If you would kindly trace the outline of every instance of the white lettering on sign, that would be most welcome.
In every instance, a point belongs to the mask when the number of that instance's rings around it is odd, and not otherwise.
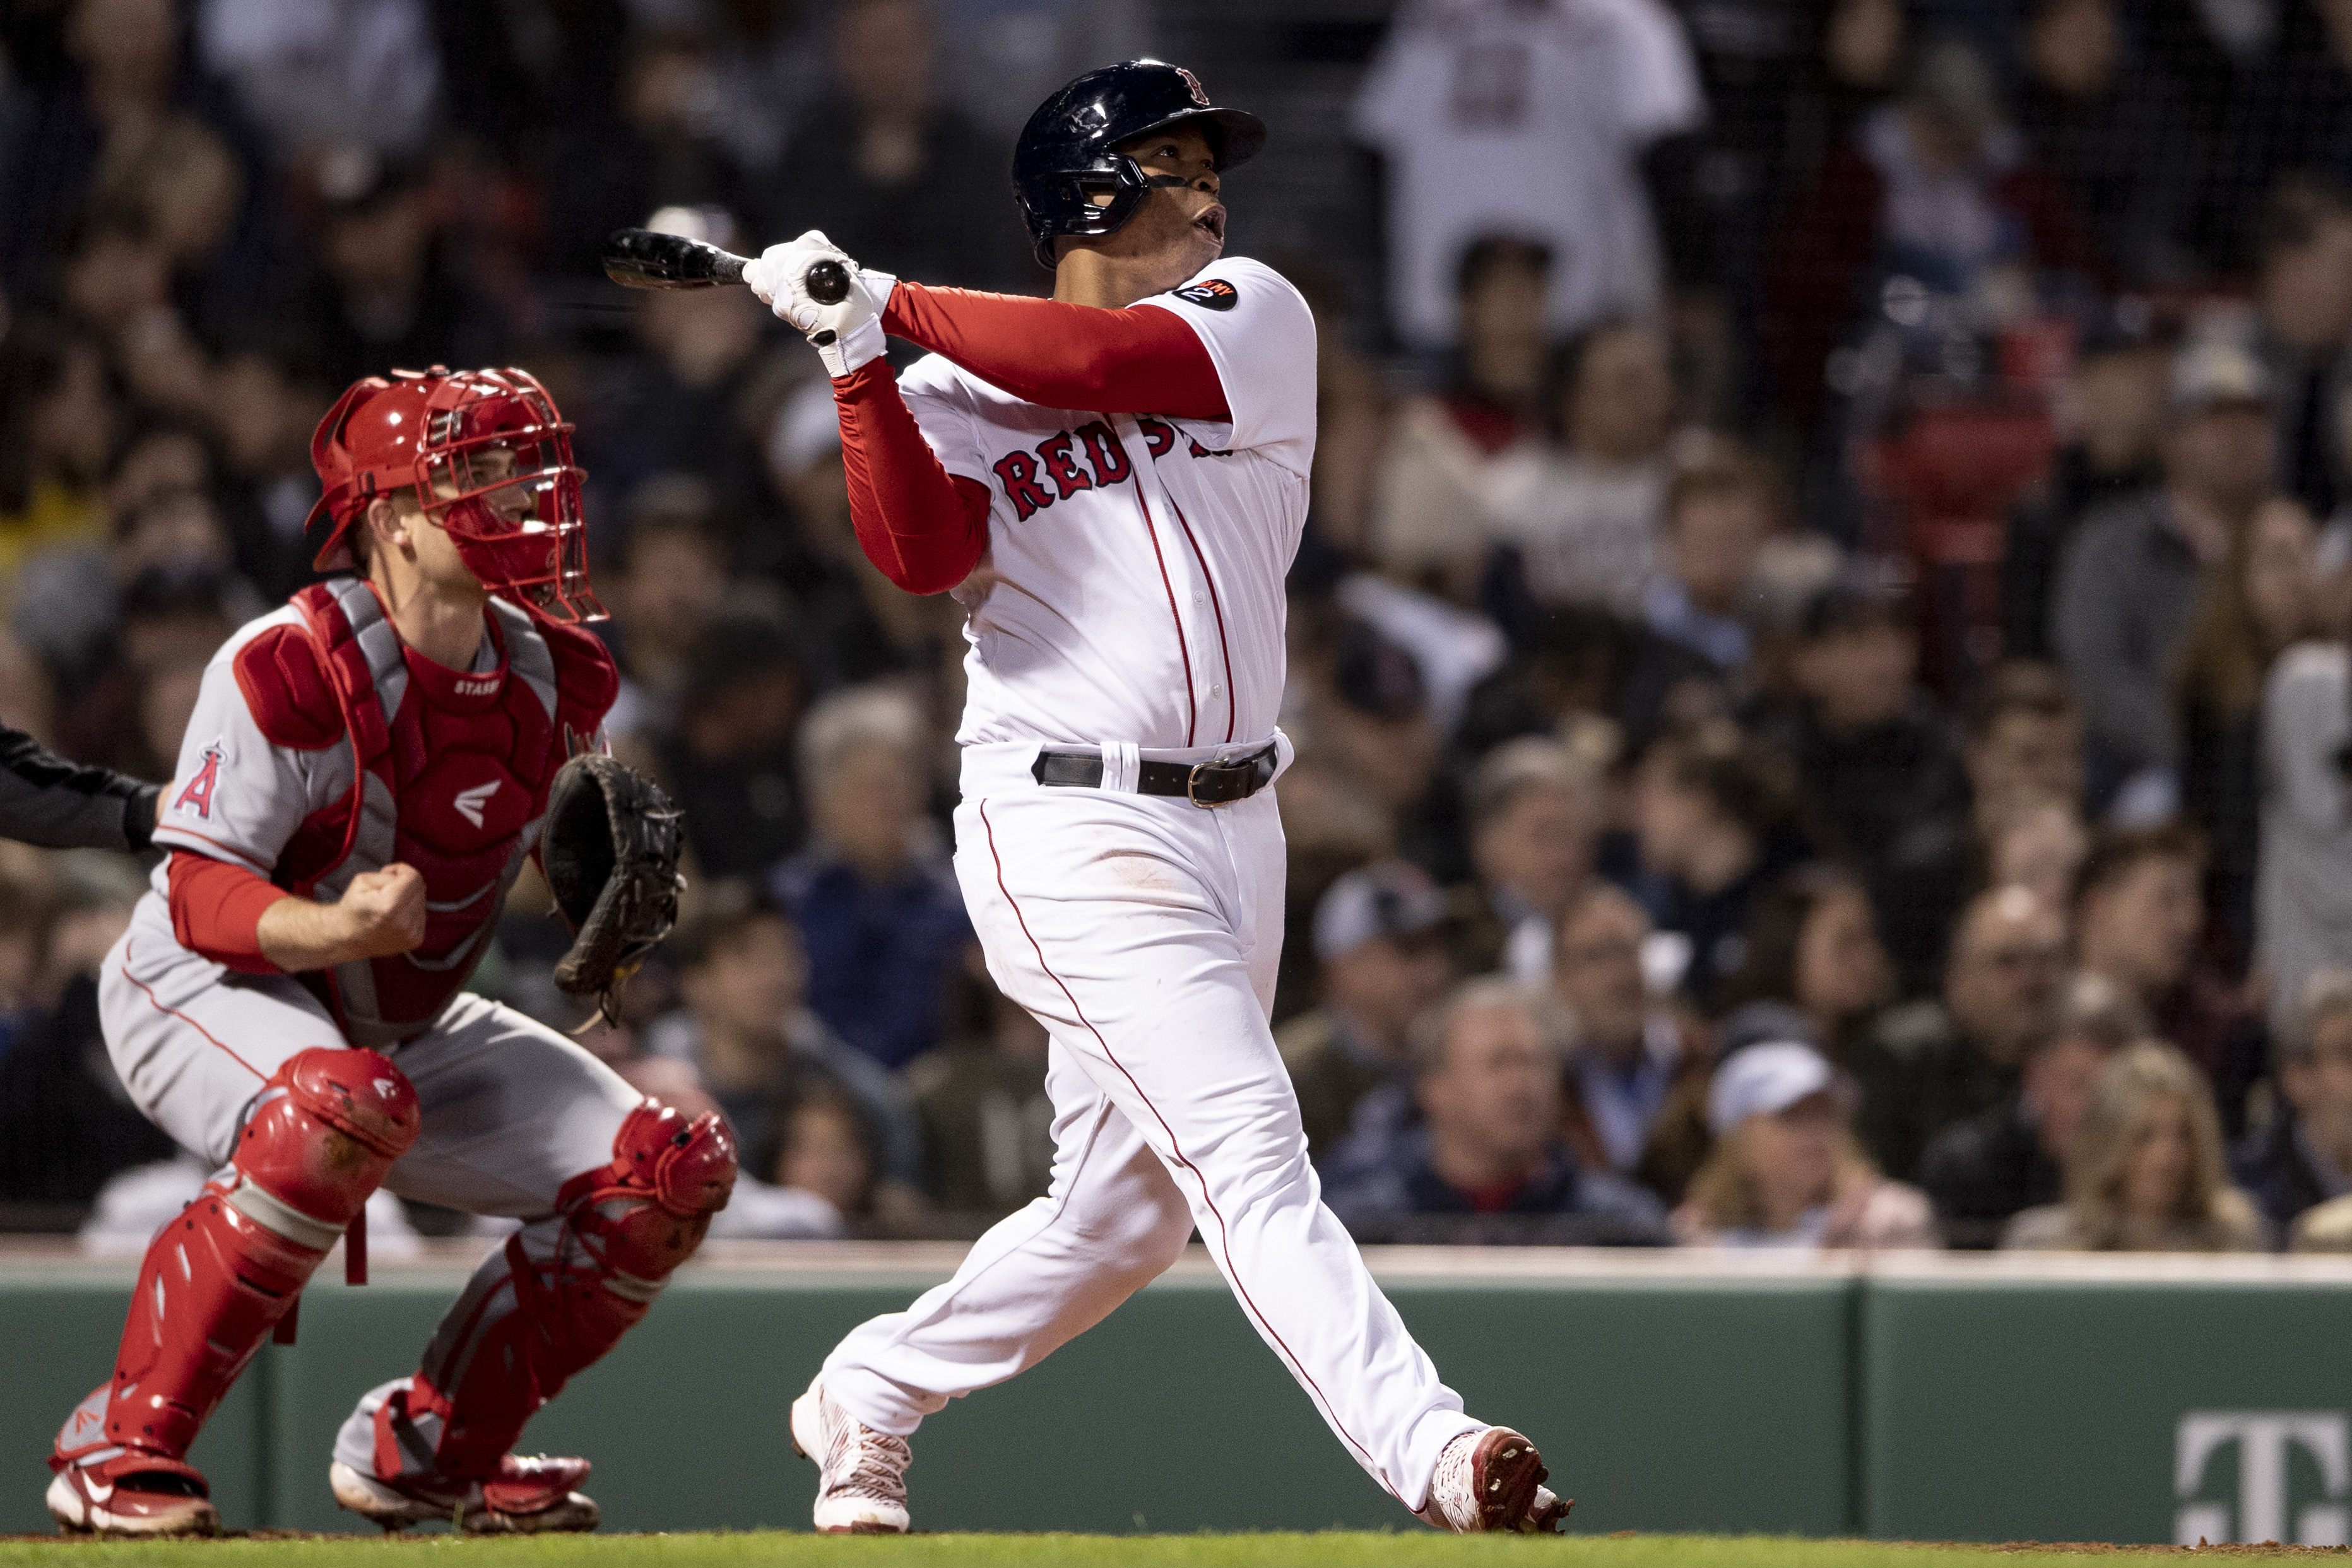
[[[2352,1444],[2347,1414],[2336,1411],[2274,1411],[2271,1412],[2192,1412],[2183,1416],[2177,1431],[2175,1492],[2179,1504],[2173,1534],[2178,1544],[2270,1542],[2312,1545],[2347,1544],[2348,1498],[2352,1498]],[[2326,1500],[2309,1503],[2295,1512],[2292,1535],[2288,1530],[2290,1463],[2294,1449],[2308,1454],[2318,1469]],[[2234,1442],[2238,1450],[2234,1531],[2231,1504],[2200,1499],[2207,1464],[2219,1450]]]

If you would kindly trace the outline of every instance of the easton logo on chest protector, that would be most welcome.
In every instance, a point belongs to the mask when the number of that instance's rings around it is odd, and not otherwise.
[[[483,827],[485,820],[484,812],[490,797],[499,789],[501,781],[494,779],[488,783],[460,791],[454,799],[455,810],[475,828]]]
[[[1233,310],[1239,297],[1235,287],[1222,278],[1212,278],[1180,287],[1172,291],[1174,297],[1203,308],[1222,311]]]

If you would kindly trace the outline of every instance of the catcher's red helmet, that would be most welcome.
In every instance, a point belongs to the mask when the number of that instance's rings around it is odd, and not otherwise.
[[[425,371],[397,371],[353,383],[323,419],[312,439],[312,459],[323,488],[310,522],[326,515],[333,521],[314,564],[322,571],[354,566],[349,538],[373,498],[390,490],[412,486],[423,507],[446,530],[467,568],[489,592],[510,597],[553,620],[577,622],[605,616],[590,586],[580,469],[573,461],[570,433],[541,382],[520,369],[452,371],[437,365]],[[527,505],[493,504],[499,491],[519,491]]]

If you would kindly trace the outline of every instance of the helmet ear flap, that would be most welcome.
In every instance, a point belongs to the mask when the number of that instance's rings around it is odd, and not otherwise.
[[[1054,177],[1052,189],[1061,209],[1057,222],[1038,222],[1033,215],[1030,225],[1039,261],[1049,269],[1056,267],[1055,239],[1065,235],[1076,237],[1101,236],[1117,232],[1133,214],[1155,182],[1130,155],[1110,150],[1088,166],[1063,171]],[[1095,195],[1108,191],[1109,201],[1097,204]]]

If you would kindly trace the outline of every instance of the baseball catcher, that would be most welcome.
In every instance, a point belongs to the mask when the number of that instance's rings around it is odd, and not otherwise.
[[[434,370],[362,379],[331,408],[312,441],[327,535],[317,564],[336,575],[235,633],[209,665],[153,839],[170,852],[100,977],[100,1008],[112,1063],[142,1112],[221,1170],[145,1256],[112,1375],[71,1412],[56,1441],[47,1504],[67,1530],[134,1538],[212,1532],[220,1521],[187,1448],[265,1338],[289,1331],[301,1287],[348,1227],[347,1267],[364,1269],[357,1220],[375,1187],[522,1226],[477,1272],[425,1350],[419,1370],[365,1393],[336,1437],[328,1476],[338,1503],[390,1530],[438,1518],[477,1533],[590,1530],[598,1511],[579,1490],[587,1462],[510,1454],[525,1420],[638,1320],[730,1197],[736,1159],[725,1127],[642,1098],[585,1050],[517,1012],[462,991],[525,859],[538,855],[577,938],[562,977],[566,988],[607,1000],[667,928],[675,908],[677,820],[659,793],[602,754],[601,727],[618,685],[609,655],[578,623],[603,616],[589,586],[572,430],[528,372]]]

